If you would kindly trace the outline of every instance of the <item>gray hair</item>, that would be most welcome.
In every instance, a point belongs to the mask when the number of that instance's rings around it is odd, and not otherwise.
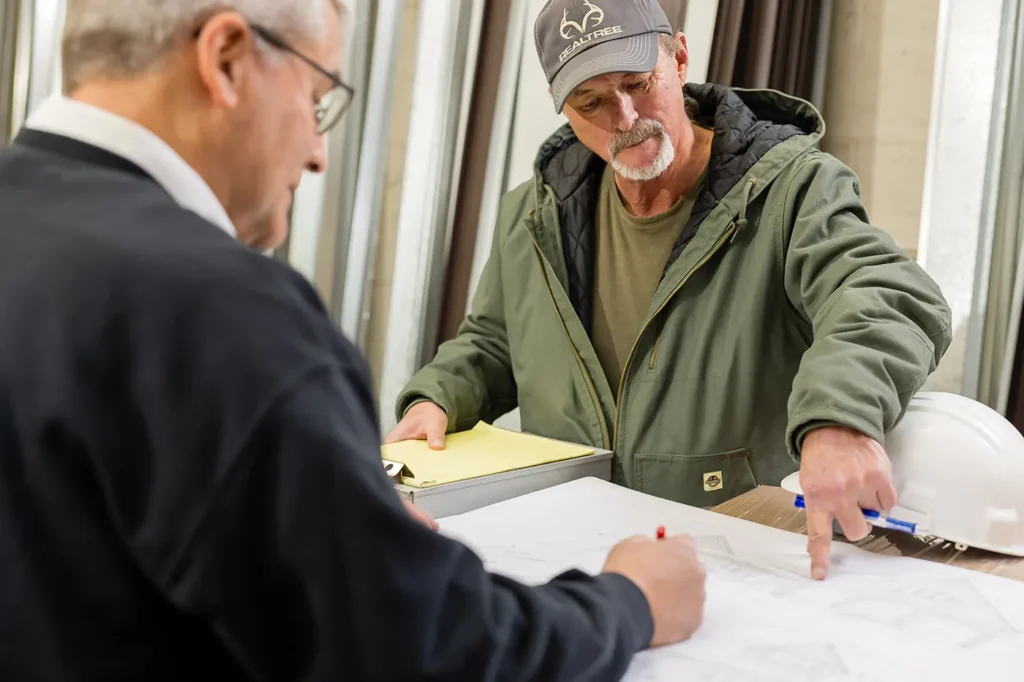
[[[316,39],[322,32],[326,2],[322,0],[68,0],[62,43],[62,66],[65,91],[72,90],[86,80],[98,77],[128,77],[143,74],[158,64],[168,53],[176,36],[189,24],[204,15],[215,11],[232,10],[237,11],[251,21],[290,39]],[[343,0],[329,0],[340,13],[345,9]]]
[[[659,43],[661,51],[666,54],[674,57],[683,47],[682,43],[676,36],[663,33],[659,35]],[[684,96],[684,104],[687,117],[692,121],[696,121],[700,114],[700,106],[696,99],[688,95]]]
[[[661,49],[666,53],[670,55],[675,55],[683,48],[682,43],[676,36],[663,33],[659,33],[659,44]]]

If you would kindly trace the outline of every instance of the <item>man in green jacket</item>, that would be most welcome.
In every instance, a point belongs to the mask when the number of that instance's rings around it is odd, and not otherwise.
[[[469,313],[455,339],[442,345],[433,361],[415,376],[397,400],[398,425],[387,441],[425,437],[433,447],[443,447],[444,434],[467,429],[519,407],[523,431],[614,450],[614,480],[646,493],[700,507],[715,505],[762,484],[775,485],[798,468],[807,503],[812,575],[820,580],[827,571],[833,518],[852,541],[869,533],[861,508],[887,509],[896,502],[888,457],[880,444],[951,343],[950,311],[937,285],[884,231],[870,225],[853,171],[817,147],[826,125],[809,103],[775,92],[686,84],[688,57],[683,34],[674,35],[656,0],[590,2],[552,0],[536,19],[535,38],[556,108],[570,120],[539,149],[533,178],[503,197],[490,255]]]

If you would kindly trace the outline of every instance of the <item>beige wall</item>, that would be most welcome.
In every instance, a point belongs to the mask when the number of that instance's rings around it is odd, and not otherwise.
[[[891,233],[898,244],[916,255],[921,215],[940,0],[836,0],[833,4],[832,32],[823,115],[828,129],[822,147],[851,166],[860,178],[863,197],[873,223]]]

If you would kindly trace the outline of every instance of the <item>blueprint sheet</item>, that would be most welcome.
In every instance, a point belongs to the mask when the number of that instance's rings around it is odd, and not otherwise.
[[[696,680],[703,682],[879,682],[997,680],[1024,682],[1024,583],[922,560],[876,555],[842,543],[833,543],[832,569],[823,583],[810,580],[806,537],[648,496],[590,477],[440,521],[442,532],[467,544],[481,556],[488,569],[530,583],[541,583],[571,567],[597,574],[614,543],[635,533],[653,536],[658,525],[665,525],[669,534],[684,533],[695,537],[708,573],[705,621],[691,641],[637,654],[625,679],[637,682]]]

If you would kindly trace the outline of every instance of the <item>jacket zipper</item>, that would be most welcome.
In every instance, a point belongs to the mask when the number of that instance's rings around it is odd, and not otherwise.
[[[659,329],[655,339],[648,367],[648,370],[653,371],[655,368],[656,357],[662,333],[661,327],[659,325]]]
[[[611,437],[597,391],[591,376],[585,365],[579,352],[570,335],[566,324],[557,306],[545,268],[543,255],[538,245],[534,243],[535,249],[541,261],[542,270],[545,274],[545,279],[550,299],[573,353],[589,391],[597,413],[602,433],[603,442],[602,447],[607,450],[611,450]]]
[[[646,331],[651,321],[658,316],[672,298],[693,275],[702,266],[725,244],[736,231],[736,224],[733,220],[725,232],[712,247],[710,251],[701,258],[672,290],[665,300],[654,312],[644,324],[636,338],[625,363],[616,394],[615,421],[613,435],[613,445],[611,449],[616,449],[619,432],[619,419],[622,411],[621,407],[622,395],[626,376],[639,341]],[[653,370],[654,355],[652,351],[651,367]]]

